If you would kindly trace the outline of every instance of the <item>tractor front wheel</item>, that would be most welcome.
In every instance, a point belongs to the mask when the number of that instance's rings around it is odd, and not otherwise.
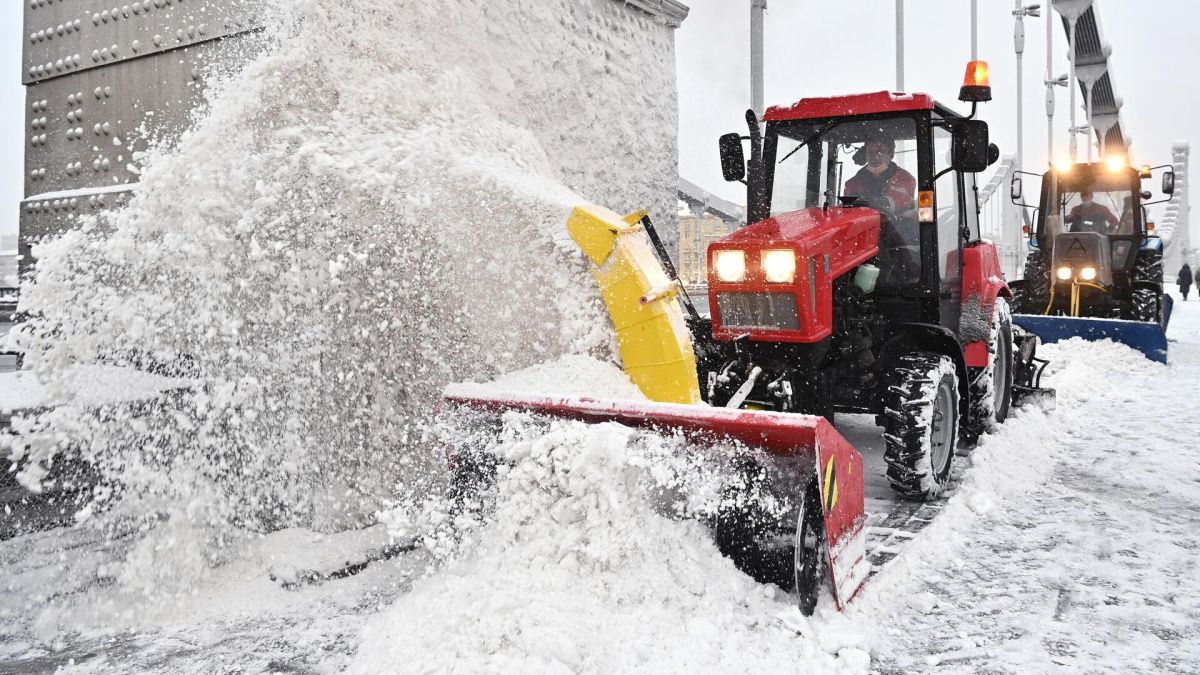
[[[952,358],[940,354],[919,352],[900,357],[887,390],[884,419],[885,460],[887,464],[887,479],[897,492],[909,499],[932,500],[939,496],[947,484],[959,433],[959,395],[957,371]]]
[[[825,536],[819,491],[815,479],[809,483],[800,500],[800,507],[798,511],[794,559],[795,588],[801,613],[806,616],[811,616],[815,610],[826,577],[827,555],[825,548]]]
[[[1162,314],[1160,294],[1153,289],[1145,288],[1134,288],[1131,294],[1129,319],[1149,323],[1161,323]]]

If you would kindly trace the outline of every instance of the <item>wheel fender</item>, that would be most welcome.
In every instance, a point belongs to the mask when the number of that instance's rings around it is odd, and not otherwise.
[[[963,300],[960,321],[960,338],[963,345],[963,355],[968,367],[985,367],[989,365],[988,341],[991,335],[995,301],[999,297],[1011,299],[1012,293],[1004,277],[995,245],[985,240],[963,248],[962,286],[961,291]]]
[[[881,349],[879,358],[885,369],[890,369],[895,360],[907,353],[918,351],[939,353],[950,357],[955,364],[957,374],[960,399],[960,416],[965,417],[969,411],[969,382],[966,363],[962,347],[953,332],[941,325],[921,323],[906,323],[896,326],[897,333],[885,341]]]

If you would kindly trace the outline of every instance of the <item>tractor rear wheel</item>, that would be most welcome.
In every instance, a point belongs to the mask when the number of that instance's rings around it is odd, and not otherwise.
[[[988,348],[989,362],[985,368],[969,368],[970,386],[970,402],[968,418],[964,422],[962,432],[964,440],[973,441],[985,432],[1006,420],[1011,402],[1014,372],[1013,367],[1013,344],[1011,315],[1007,299],[999,296],[994,303]]]
[[[938,497],[947,484],[959,432],[959,393],[957,372],[952,358],[940,354],[919,352],[900,357],[887,389],[884,418],[885,460],[887,464],[887,478],[894,489],[906,498],[928,500]]]

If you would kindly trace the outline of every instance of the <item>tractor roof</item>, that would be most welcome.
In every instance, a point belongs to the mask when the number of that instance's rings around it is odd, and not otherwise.
[[[880,92],[820,98],[806,98],[786,107],[773,106],[768,108],[763,119],[768,122],[865,115],[916,110],[932,110],[936,106],[930,95],[918,93],[912,94],[881,91]]]

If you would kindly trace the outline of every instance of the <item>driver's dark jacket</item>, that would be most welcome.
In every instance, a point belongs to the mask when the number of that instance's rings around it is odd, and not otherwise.
[[[881,284],[896,285],[911,283],[919,278],[920,268],[917,251],[916,213],[911,214],[912,227],[901,227],[901,214],[912,212],[915,206],[916,179],[909,172],[892,162],[878,177],[864,166],[846,184],[846,195],[864,197],[876,204],[880,201],[886,200],[891,210],[881,210],[880,248]]]
[[[908,171],[891,162],[885,171],[876,177],[865,165],[846,184],[846,195],[851,196],[861,196],[871,198],[885,198],[890,201],[893,212],[897,214],[911,210],[914,206],[917,181]]]
[[[1072,225],[1072,232],[1085,231],[1085,228],[1104,234],[1110,230],[1115,231],[1119,228],[1120,222],[1112,212],[1105,206],[1094,201],[1090,203],[1081,203],[1072,208],[1067,218],[1067,222]]]

